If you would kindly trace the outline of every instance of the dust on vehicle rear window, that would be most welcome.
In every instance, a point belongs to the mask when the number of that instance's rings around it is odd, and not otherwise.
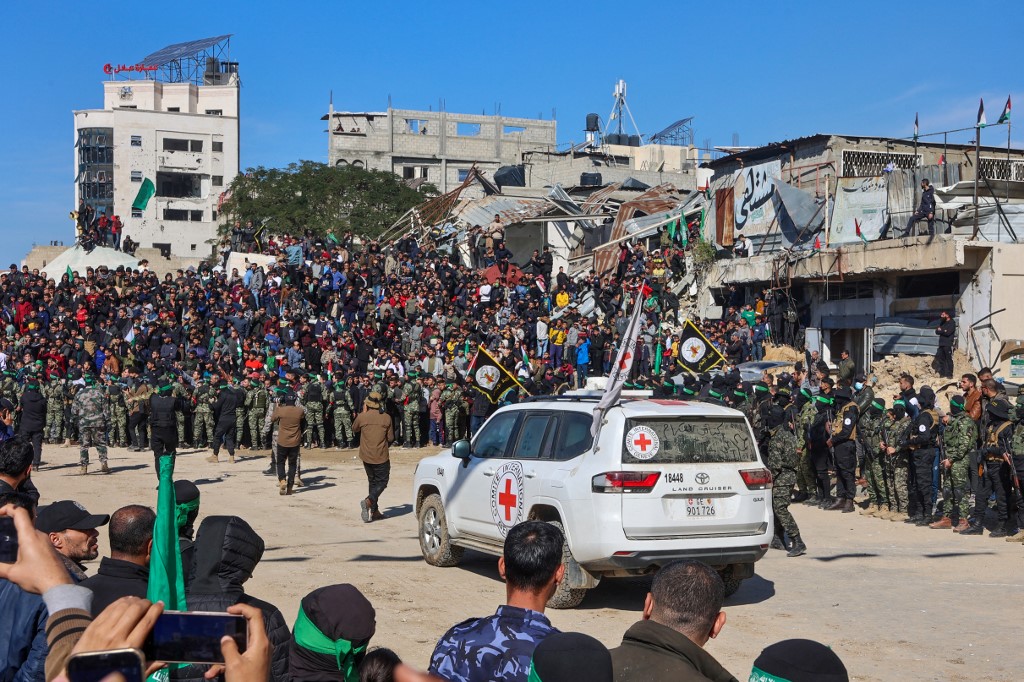
[[[622,451],[622,462],[632,464],[642,463],[687,464],[741,462],[756,462],[755,450],[746,421],[742,419],[682,418],[651,419],[641,418],[627,420]]]

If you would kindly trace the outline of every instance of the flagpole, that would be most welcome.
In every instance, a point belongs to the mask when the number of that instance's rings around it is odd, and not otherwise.
[[[1010,182],[1013,178],[1013,175],[1011,161],[1011,121],[1007,119],[1007,171],[1006,194],[1006,201],[1009,202],[1009,196]]]
[[[973,227],[974,231],[972,238],[976,238],[979,230],[978,201],[978,185],[981,171],[980,166],[980,135],[982,127],[980,121],[976,127],[975,172],[975,178],[973,191],[974,223]]]
[[[947,158],[948,150],[947,152],[948,133],[944,132],[943,155],[943,166],[942,170],[943,174],[943,185],[947,187],[949,183],[948,179],[947,164],[948,160]]]

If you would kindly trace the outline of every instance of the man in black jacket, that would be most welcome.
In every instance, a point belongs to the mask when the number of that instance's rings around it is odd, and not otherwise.
[[[619,647],[611,650],[615,679],[692,682],[710,680],[717,682],[736,682],[736,678],[721,666],[704,648],[708,641],[718,636],[726,622],[726,614],[721,611],[725,588],[721,578],[713,569],[696,560],[681,560],[662,567],[654,578],[643,608],[643,620],[633,625],[627,630]]]
[[[928,235],[934,235],[934,216],[936,204],[934,194],[934,189],[930,184],[929,179],[921,179],[921,186],[922,193],[918,209],[908,220],[905,232],[909,236],[916,222],[923,220],[927,220],[928,224]]]
[[[177,415],[183,412],[184,406],[182,398],[173,394],[173,384],[166,380],[162,380],[159,384],[156,392],[149,398],[150,408],[151,446],[153,450],[155,471],[159,477],[159,461],[162,456],[169,455],[174,459],[178,445],[177,422]]]
[[[110,516],[109,533],[111,556],[102,558],[97,574],[84,580],[81,584],[93,591],[92,615],[96,617],[108,606],[121,597],[128,596],[146,598],[155,514],[151,508],[138,505],[130,505],[117,510]]]
[[[33,451],[33,466],[37,469],[42,465],[41,457],[43,434],[46,421],[47,399],[40,393],[38,379],[32,375],[26,384],[26,388],[19,402],[19,409],[21,413],[18,435],[23,436],[32,443]]]
[[[239,405],[238,394],[222,379],[220,383],[220,389],[216,400],[213,406],[213,414],[215,422],[215,427],[213,443],[213,454],[206,459],[213,463],[219,462],[219,453],[222,442],[228,451],[230,462],[234,464],[235,446],[234,438],[236,427],[236,411]]]
[[[935,360],[936,368],[942,378],[953,378],[953,362],[952,353],[956,332],[956,324],[948,311],[941,311],[940,316],[940,324],[934,331],[939,337]]]

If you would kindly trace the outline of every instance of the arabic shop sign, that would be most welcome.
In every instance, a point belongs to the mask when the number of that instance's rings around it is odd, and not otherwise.
[[[115,75],[124,72],[131,72],[146,73],[156,71],[159,67],[155,65],[134,64],[128,65],[123,64],[119,65],[115,65],[108,63],[103,66],[104,73],[108,75]]]

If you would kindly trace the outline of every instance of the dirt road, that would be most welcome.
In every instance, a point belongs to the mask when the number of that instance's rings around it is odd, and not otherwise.
[[[857,680],[1003,680],[1015,678],[1024,662],[1019,647],[1020,614],[1024,608],[1024,546],[982,537],[960,537],[948,531],[921,529],[851,514],[821,511],[798,505],[793,509],[809,548],[808,555],[793,560],[774,550],[757,565],[757,574],[726,602],[727,626],[708,648],[738,679],[746,679],[754,658],[767,643],[802,636],[833,646]],[[206,463],[207,451],[189,451],[178,458],[177,477],[194,479],[202,491],[201,516],[235,514],[244,517],[264,538],[268,550],[246,590],[277,605],[291,624],[302,596],[317,586],[348,581],[359,587],[377,608],[377,634],[372,643],[395,649],[408,662],[425,668],[434,644],[448,627],[469,617],[490,614],[505,597],[493,557],[468,552],[462,566],[445,570],[428,566],[421,560],[411,502],[411,480],[416,461],[431,450],[394,450],[391,485],[381,500],[387,519],[366,526],[359,520],[358,503],[367,489],[362,467],[351,451],[314,451],[303,456],[307,487],[291,497],[278,496],[273,478],[261,475],[267,459],[245,453],[237,465]],[[77,450],[46,445],[43,458],[52,464],[33,476],[46,504],[58,499],[78,499],[92,512],[108,513],[128,503],[156,504],[152,454],[111,450],[112,475],[77,476]],[[576,610],[548,612],[556,628],[586,632],[615,647],[627,627],[639,617],[647,585],[644,580],[605,580]],[[100,537],[101,556],[109,552],[105,530]]]

